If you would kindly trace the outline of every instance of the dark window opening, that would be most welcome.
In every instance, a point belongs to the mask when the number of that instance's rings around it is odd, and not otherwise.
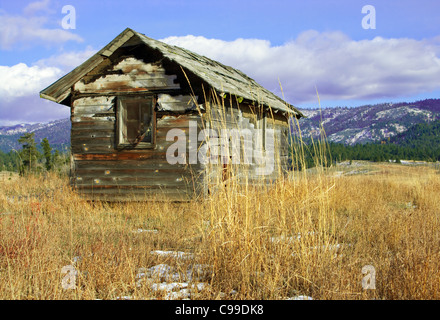
[[[118,125],[119,129],[118,145],[124,147],[148,148],[154,146],[155,138],[154,136],[155,128],[154,98],[151,96],[143,97],[122,97],[118,99]]]

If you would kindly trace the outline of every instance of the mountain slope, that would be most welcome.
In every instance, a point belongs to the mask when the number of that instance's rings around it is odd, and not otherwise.
[[[403,147],[419,147],[431,149],[436,149],[440,148],[440,120],[428,123],[423,123],[417,124],[411,127],[407,130],[395,136],[390,139],[390,143],[396,144]]]
[[[409,103],[404,102],[395,104],[387,103],[349,108],[328,108],[320,110],[316,109],[311,109],[301,110],[308,118],[300,120],[300,125],[303,137],[306,139],[313,137],[315,139],[319,137],[321,122],[329,141],[351,145],[376,141],[381,140],[385,140],[405,131],[409,128],[419,123],[425,123],[440,119],[440,99],[428,99],[426,100]]]
[[[70,148],[70,127],[71,129],[70,119],[63,119],[46,123],[28,124],[21,124],[13,126],[4,127],[0,127],[0,150],[4,152],[8,152],[13,149],[17,150],[22,148],[18,141],[18,139],[26,132],[35,132],[35,140],[39,146],[43,138],[48,138],[49,142],[53,149],[56,149],[64,152]]]

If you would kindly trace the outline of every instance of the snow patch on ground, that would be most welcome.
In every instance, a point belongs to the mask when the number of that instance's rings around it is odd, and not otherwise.
[[[287,300],[313,300],[313,298],[309,296],[302,295],[298,295],[298,296],[291,297],[286,299]]]
[[[162,292],[166,300],[190,299],[194,295],[202,291],[210,289],[210,285],[206,282],[199,282],[207,279],[211,275],[210,266],[201,264],[196,264],[189,266],[185,273],[178,273],[175,268],[167,264],[160,264],[149,268],[139,268],[138,272],[136,276],[137,281],[136,285],[139,287],[146,285],[150,287],[150,289],[156,292]]]
[[[190,253],[186,253],[181,251],[170,251],[154,250],[156,251],[151,251],[150,254],[157,255],[163,257],[169,257],[179,259],[193,259],[194,257],[194,255]]]

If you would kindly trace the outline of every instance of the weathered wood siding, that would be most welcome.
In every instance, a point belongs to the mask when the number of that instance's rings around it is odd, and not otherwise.
[[[200,122],[200,117],[193,113],[184,113],[189,109],[194,109],[189,95],[179,91],[179,85],[174,82],[175,76],[167,75],[159,63],[149,64],[130,57],[120,61],[117,65],[93,81],[86,83],[82,80],[75,84],[74,89],[76,95],[71,105],[71,147],[74,164],[72,171],[71,182],[78,192],[91,199],[118,200],[143,200],[155,198],[173,200],[187,200],[199,192],[200,184],[196,183],[200,175],[200,169],[197,165],[169,164],[166,158],[166,150],[174,141],[166,141],[167,132],[171,129],[180,128],[184,130],[189,127],[189,121]],[[161,109],[157,112],[156,145],[151,149],[117,150],[116,143],[117,96],[122,93],[142,92],[151,91],[159,97],[158,102]],[[166,93],[156,93],[158,89],[176,90],[176,94]]]
[[[284,175],[290,170],[289,165],[289,120],[285,116],[278,112],[276,114],[273,110],[267,111],[267,128],[275,129],[275,144],[274,148],[277,156],[275,165],[277,172],[277,176]]]
[[[146,63],[133,57],[127,57],[115,65],[109,70],[106,71],[107,74],[101,74],[99,78],[91,82],[84,81],[84,79],[75,84],[73,90],[80,93],[101,93],[124,92],[149,91],[161,89],[180,89],[179,84],[174,82],[178,76],[174,75],[167,75],[160,62],[150,63]]]
[[[81,193],[87,194],[94,199],[102,199],[108,197],[112,200],[123,200],[159,198],[163,197],[174,200],[186,200],[199,192],[200,187],[197,183],[200,173],[197,165],[191,166],[180,164],[169,164],[166,157],[166,150],[175,141],[166,141],[166,135],[169,130],[180,127],[184,130],[189,127],[189,121],[199,121],[199,117],[191,114],[185,115],[180,115],[162,115],[157,118],[157,126],[156,147],[152,149],[118,151],[114,147],[114,126],[110,129],[105,128],[99,131],[94,129],[96,123],[88,122],[80,127],[72,125],[72,144],[73,158],[75,162],[74,178],[73,182],[77,190]]]

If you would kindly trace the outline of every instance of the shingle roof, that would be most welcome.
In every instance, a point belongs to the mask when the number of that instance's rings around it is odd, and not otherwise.
[[[70,94],[70,88],[86,74],[98,65],[129,40],[135,37],[147,46],[160,51],[163,56],[190,71],[208,84],[220,94],[229,94],[262,104],[283,112],[288,112],[299,118],[303,116],[301,112],[268,90],[264,88],[252,79],[240,71],[203,56],[182,48],[164,43],[150,38],[129,28],[127,28],[110,43],[81,65],[45,89],[40,92],[40,96],[58,103],[62,103]]]

